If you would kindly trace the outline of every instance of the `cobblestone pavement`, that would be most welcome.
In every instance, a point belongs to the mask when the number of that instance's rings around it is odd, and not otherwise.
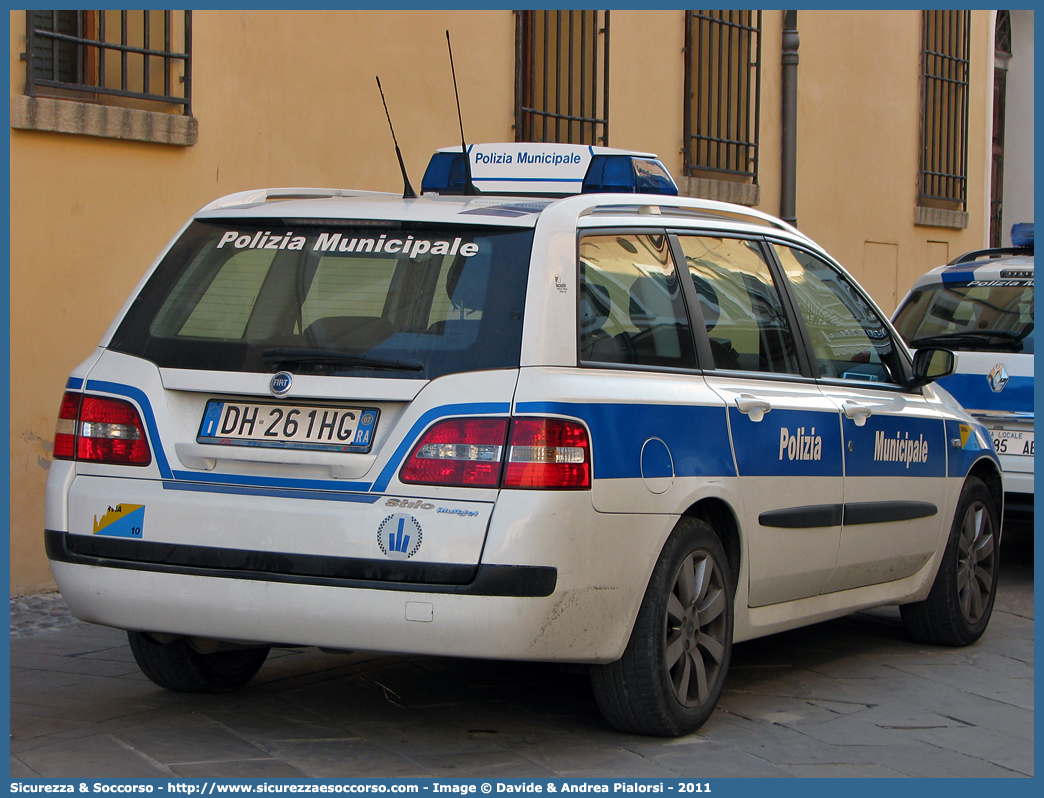
[[[1003,574],[990,628],[979,644],[963,649],[931,648],[907,641],[895,608],[876,610],[736,646],[726,688],[716,712],[700,732],[674,741],[615,733],[600,719],[584,670],[549,665],[365,654],[331,655],[312,649],[275,650],[255,681],[238,694],[217,696],[176,695],[153,686],[137,669],[123,633],[73,620],[58,593],[11,601],[11,777],[554,777],[867,777],[1016,777],[1033,775],[1033,546],[1003,550]]]
[[[18,639],[35,635],[47,631],[56,630],[69,625],[81,623],[71,613],[59,593],[55,592],[10,599],[11,639]]]

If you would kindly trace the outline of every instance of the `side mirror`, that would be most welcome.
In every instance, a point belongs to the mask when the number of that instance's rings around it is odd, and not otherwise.
[[[915,352],[913,360],[913,375],[909,384],[909,388],[918,388],[955,372],[957,363],[957,357],[952,351],[938,348],[921,348]]]

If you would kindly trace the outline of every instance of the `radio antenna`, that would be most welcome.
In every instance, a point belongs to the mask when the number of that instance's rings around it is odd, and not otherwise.
[[[476,195],[479,193],[473,183],[472,178],[470,164],[470,157],[467,150],[467,146],[465,142],[459,98],[452,53],[452,49],[449,30],[446,30],[446,35],[454,90],[461,136],[462,147],[462,151],[465,161],[465,195]]]
[[[409,180],[402,156],[397,141],[381,84],[378,76],[376,76],[376,80],[379,90],[393,140],[396,154],[404,183],[403,199],[417,198],[417,196]]]

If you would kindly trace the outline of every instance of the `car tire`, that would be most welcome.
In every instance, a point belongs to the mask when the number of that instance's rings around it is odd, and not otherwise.
[[[628,733],[676,737],[696,730],[709,718],[720,696],[730,661],[733,629],[733,586],[730,568],[721,543],[711,527],[701,519],[683,518],[671,533],[656,564],[623,656],[616,662],[591,667],[591,679],[597,703],[605,719],[615,728]]]
[[[157,642],[144,633],[129,631],[128,636],[133,655],[144,675],[157,685],[171,691],[194,693],[220,693],[236,691],[248,683],[258,672],[270,652],[268,647],[240,649],[203,654],[193,649],[186,638],[180,637],[168,643]]]
[[[999,568],[999,515],[993,498],[983,481],[970,476],[962,491],[941,564],[930,592],[925,601],[900,606],[901,617],[908,634],[917,642],[936,645],[966,646],[979,639],[987,627],[994,605]]]

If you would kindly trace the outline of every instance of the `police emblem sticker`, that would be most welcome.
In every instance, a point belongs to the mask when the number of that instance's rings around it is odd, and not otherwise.
[[[98,535],[142,539],[145,510],[145,505],[120,503],[113,506],[108,506],[107,511],[100,519],[95,514],[93,526],[93,534]]]
[[[421,527],[416,518],[410,515],[399,513],[386,517],[379,526],[377,532],[377,543],[383,554],[391,559],[402,560],[408,559],[415,555],[421,545],[423,535]]]

